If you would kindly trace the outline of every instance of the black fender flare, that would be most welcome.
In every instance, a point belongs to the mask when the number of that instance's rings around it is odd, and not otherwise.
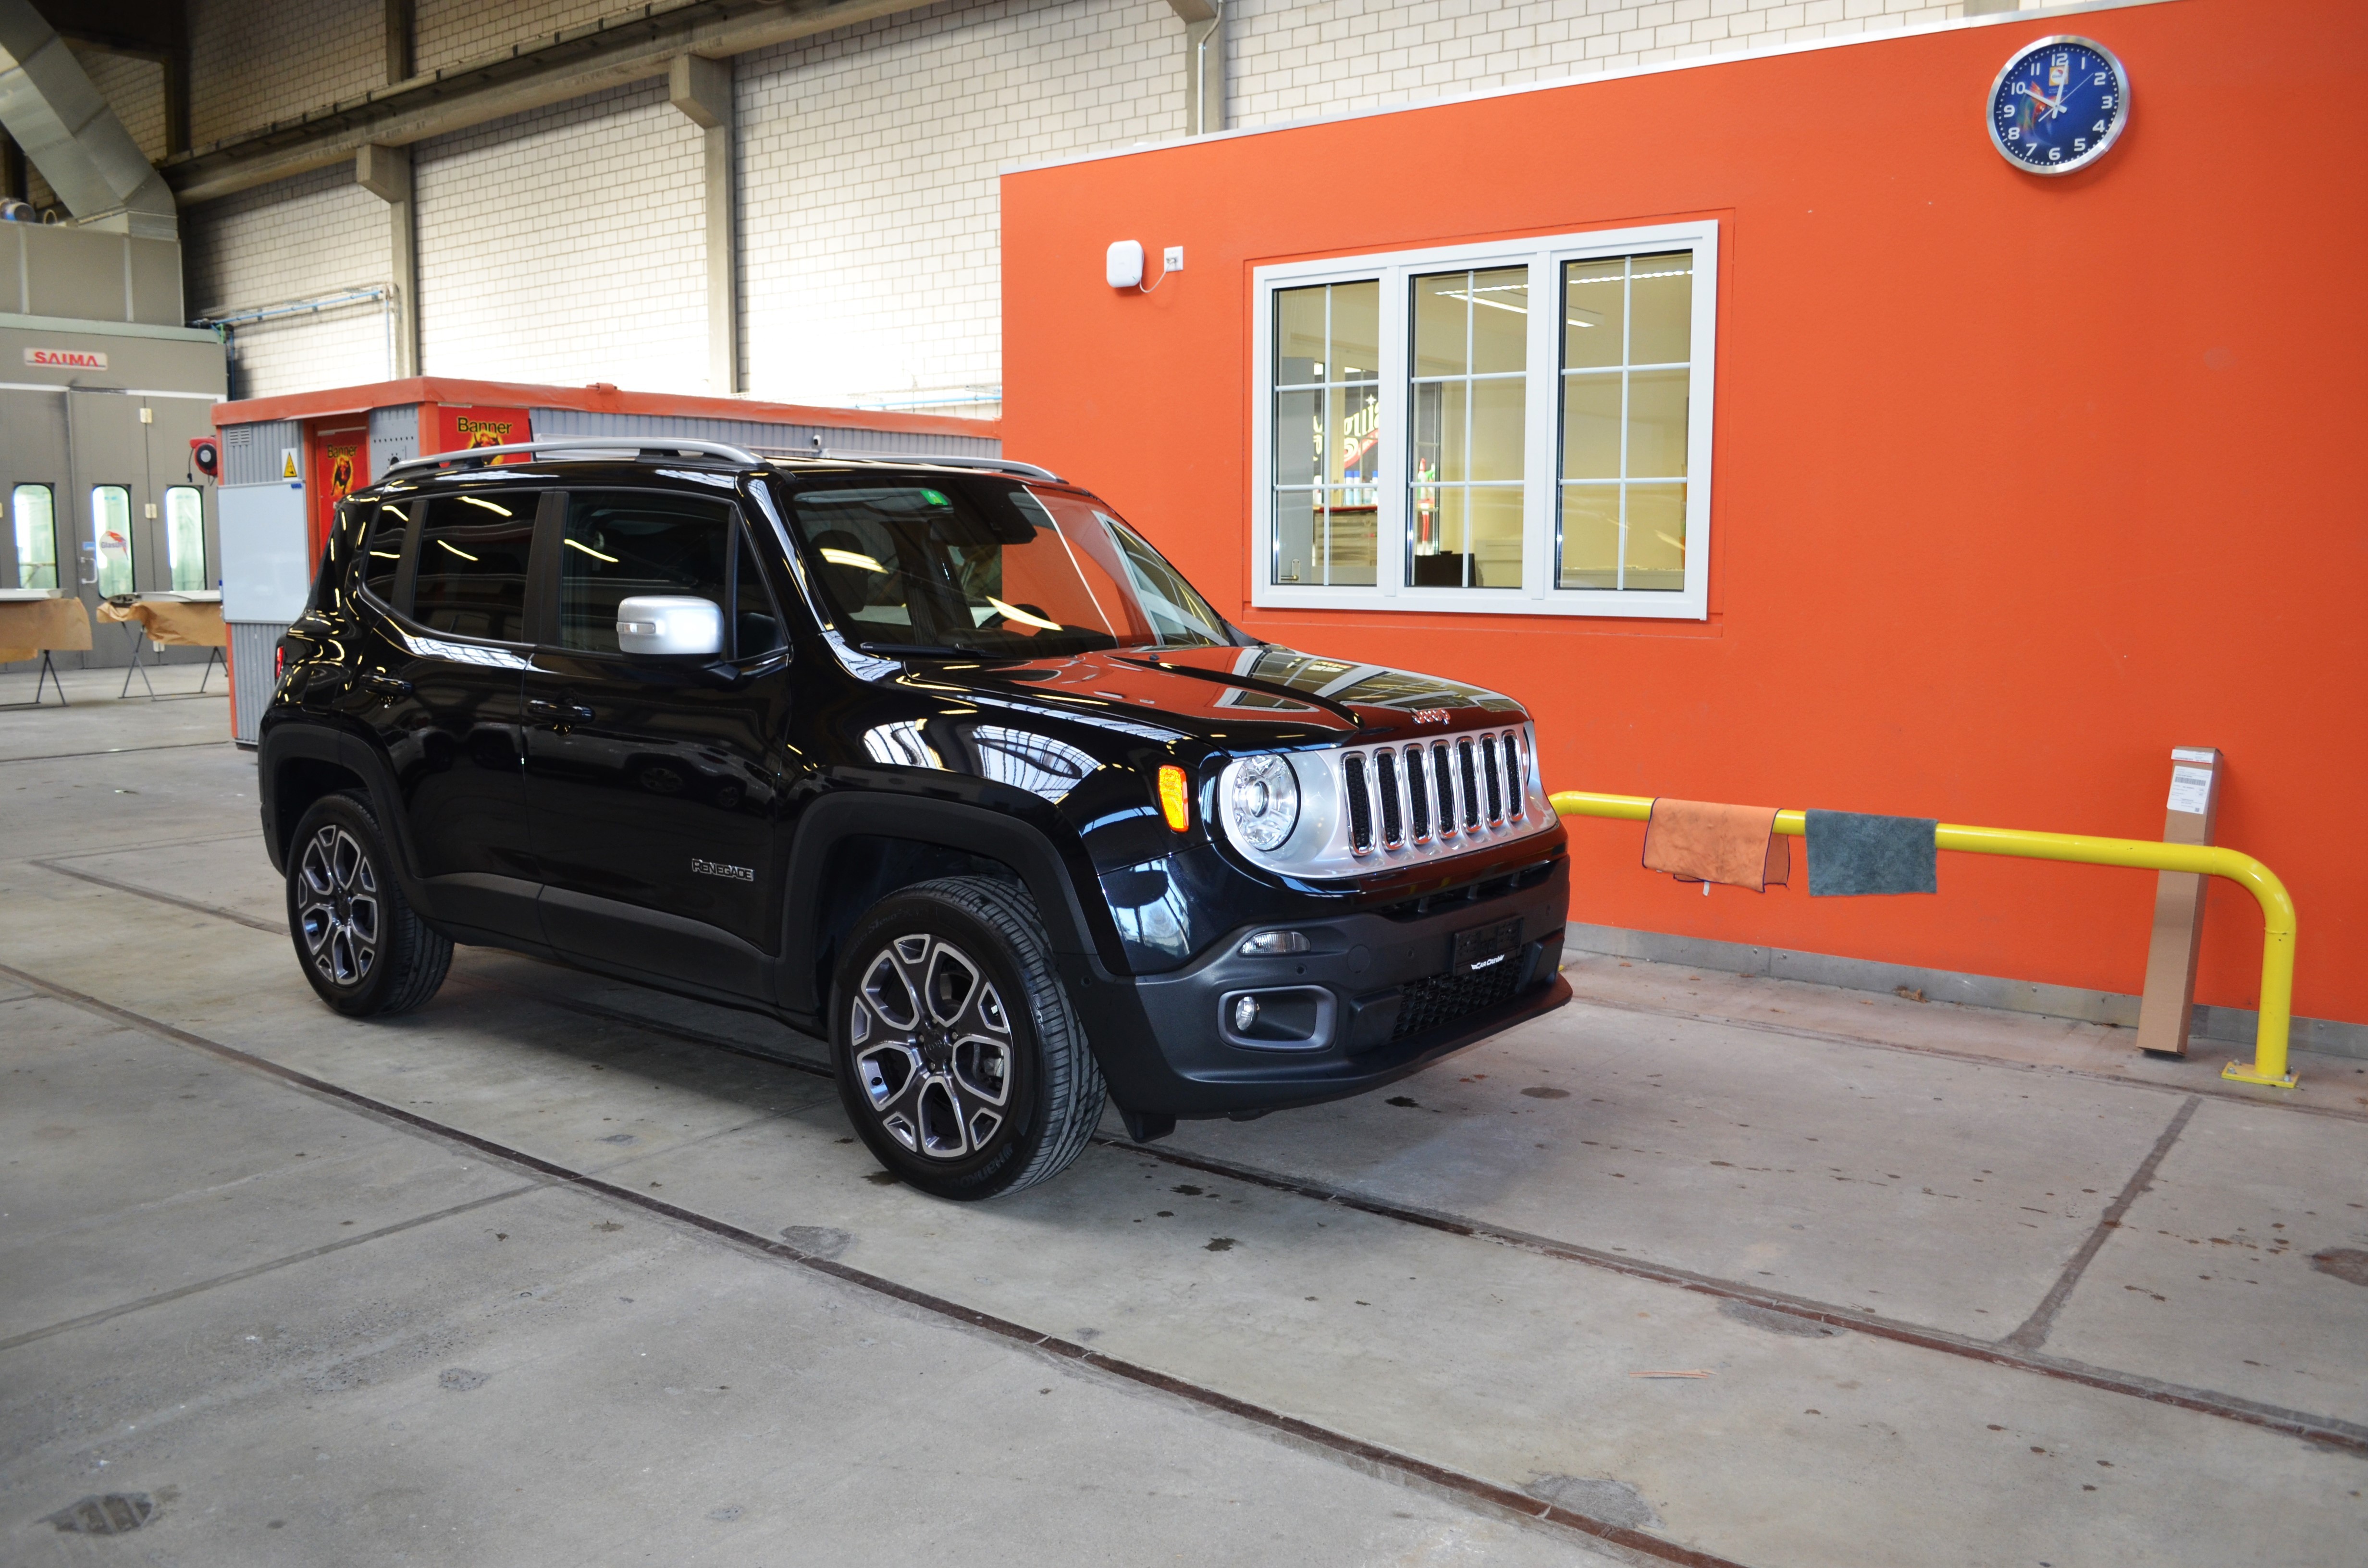
[[[1116,949],[1116,932],[1106,914],[1096,923],[1079,898],[1076,874],[1046,829],[995,806],[873,790],[825,792],[798,813],[786,877],[781,1003],[799,1016],[819,1017],[826,998],[805,994],[824,935],[815,924],[833,851],[848,838],[860,836],[905,840],[956,849],[1004,863],[1019,876],[1036,904],[1053,951],[1068,958],[1090,958]],[[1086,865],[1083,845],[1077,844],[1074,858]],[[1099,886],[1087,870],[1087,887]]]
[[[360,778],[396,860],[395,869],[405,896],[416,907],[426,908],[416,860],[407,833],[401,796],[386,756],[374,744],[342,728],[321,723],[284,721],[265,725],[258,736],[256,770],[259,803],[268,852],[275,870],[284,875],[286,849],[277,799],[278,773],[287,762],[302,759],[327,762]]]

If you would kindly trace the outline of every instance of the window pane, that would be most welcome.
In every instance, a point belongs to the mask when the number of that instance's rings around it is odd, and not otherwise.
[[[1335,381],[1377,380],[1380,360],[1379,282],[1330,285],[1331,304],[1330,340],[1326,379]]]
[[[164,492],[170,585],[176,591],[202,591],[207,578],[202,504],[199,490],[191,486],[174,486]]]
[[[1686,437],[1689,372],[1684,370],[1632,371],[1629,381],[1627,475],[1632,478],[1682,477],[1687,473]]]
[[[1630,486],[1627,494],[1628,521],[1623,587],[1633,591],[1681,591],[1684,585],[1685,547],[1685,485],[1638,484]]]
[[[1314,483],[1319,455],[1327,448],[1323,423],[1323,392],[1310,391],[1277,393],[1274,421],[1274,483],[1278,485],[1306,485]]]
[[[53,491],[46,484],[24,483],[14,486],[10,501],[16,549],[17,586],[27,588],[54,588],[58,587],[54,501]]]
[[[1522,379],[1474,381],[1472,386],[1471,478],[1479,481],[1520,481],[1524,475],[1526,384]]]
[[[1565,368],[1597,368],[1617,366],[1622,362],[1625,308],[1625,261],[1615,260],[1569,264],[1565,268],[1565,318],[1564,330]]]
[[[1334,389],[1328,393],[1331,441],[1326,480],[1337,483],[1371,483],[1377,478],[1380,414],[1377,384],[1368,383]]]
[[[1620,491],[1618,485],[1566,484],[1562,487],[1562,510],[1560,587],[1570,589],[1616,589],[1619,585],[1620,543]]]
[[[1477,374],[1518,372],[1527,369],[1528,269],[1523,267],[1473,273],[1469,286],[1472,307],[1472,370]]]
[[[1522,579],[1522,545],[1523,492],[1519,486],[1474,486],[1469,493],[1470,546],[1474,566],[1474,586],[1491,588],[1519,588]]]
[[[425,509],[415,574],[413,619],[431,630],[491,640],[523,642],[525,593],[537,496],[505,491],[499,497],[445,496],[412,505]]]
[[[1629,364],[1682,363],[1690,360],[1692,263],[1691,252],[1668,256],[1634,257],[1631,263],[1631,316],[1628,358]]]
[[[102,485],[93,487],[90,496],[94,537],[98,552],[98,592],[105,597],[134,592],[134,580],[129,490],[122,486]]]
[[[1414,428],[1413,456],[1415,483],[1467,481],[1466,439],[1468,431],[1467,382],[1460,381],[1417,383],[1410,390]]]
[[[409,532],[409,519],[404,508],[391,505],[381,506],[369,531],[364,549],[364,584],[381,601],[395,606],[395,587],[401,555]]]
[[[1271,563],[1272,581],[1280,585],[1321,582],[1320,574],[1315,567],[1315,542],[1318,496],[1314,491],[1281,491],[1273,498],[1274,537],[1274,558]]]
[[[1622,377],[1613,373],[1567,376],[1564,380],[1563,406],[1564,476],[1570,478],[1619,478]]]
[[[1460,376],[1469,372],[1468,318],[1468,273],[1456,273],[1416,279],[1413,294],[1414,359],[1412,371],[1416,377]]]
[[[1315,517],[1317,553],[1325,567],[1321,581],[1338,585],[1372,585],[1376,581],[1376,508],[1370,490],[1330,492],[1328,510]]]
[[[1315,367],[1326,360],[1326,324],[1327,287],[1279,290],[1275,297],[1276,318],[1274,381],[1277,386],[1307,384],[1323,379]]]
[[[734,530],[740,541],[734,574],[734,656],[742,661],[757,658],[786,645],[786,634],[780,612],[765,580],[752,545],[744,530]]]
[[[702,597],[725,608],[726,562],[733,540],[731,506],[704,498],[624,492],[570,495],[561,552],[559,642],[566,647],[604,653],[619,651],[615,624],[620,602],[636,594]],[[427,547],[438,541],[432,530],[424,540],[420,580],[425,590]]]

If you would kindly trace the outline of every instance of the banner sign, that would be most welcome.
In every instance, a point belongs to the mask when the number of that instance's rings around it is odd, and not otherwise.
[[[522,443],[532,438],[529,413],[523,408],[461,407],[439,405],[435,410],[434,445],[422,442],[422,454]],[[525,460],[522,454],[511,458],[495,459],[496,462]]]

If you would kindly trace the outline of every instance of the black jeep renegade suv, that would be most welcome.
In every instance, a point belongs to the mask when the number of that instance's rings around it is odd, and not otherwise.
[[[882,1163],[912,1184],[950,1198],[984,1198],[1047,1178],[1077,1157],[1110,1096],[1139,1141],[1189,1118],[1250,1115],[1361,1092],[1558,1005],[1568,866],[1524,710],[1499,694],[1407,672],[1300,654],[1240,633],[1100,500],[1025,463],[769,459],[711,443],[588,440],[419,459],[343,503],[308,610],[281,642],[282,675],[258,738],[262,824],[306,979],[340,1013],[371,1016],[419,1006],[438,988],[456,941],[496,945],[771,1016],[828,1039],[848,1112]]]

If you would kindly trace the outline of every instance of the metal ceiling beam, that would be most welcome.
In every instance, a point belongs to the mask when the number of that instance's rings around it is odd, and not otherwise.
[[[581,96],[666,75],[675,58],[686,54],[719,60],[921,6],[917,0],[674,0],[559,32],[542,41],[408,80],[167,161],[160,168],[183,202],[204,201],[347,161],[366,145],[406,145]]]

